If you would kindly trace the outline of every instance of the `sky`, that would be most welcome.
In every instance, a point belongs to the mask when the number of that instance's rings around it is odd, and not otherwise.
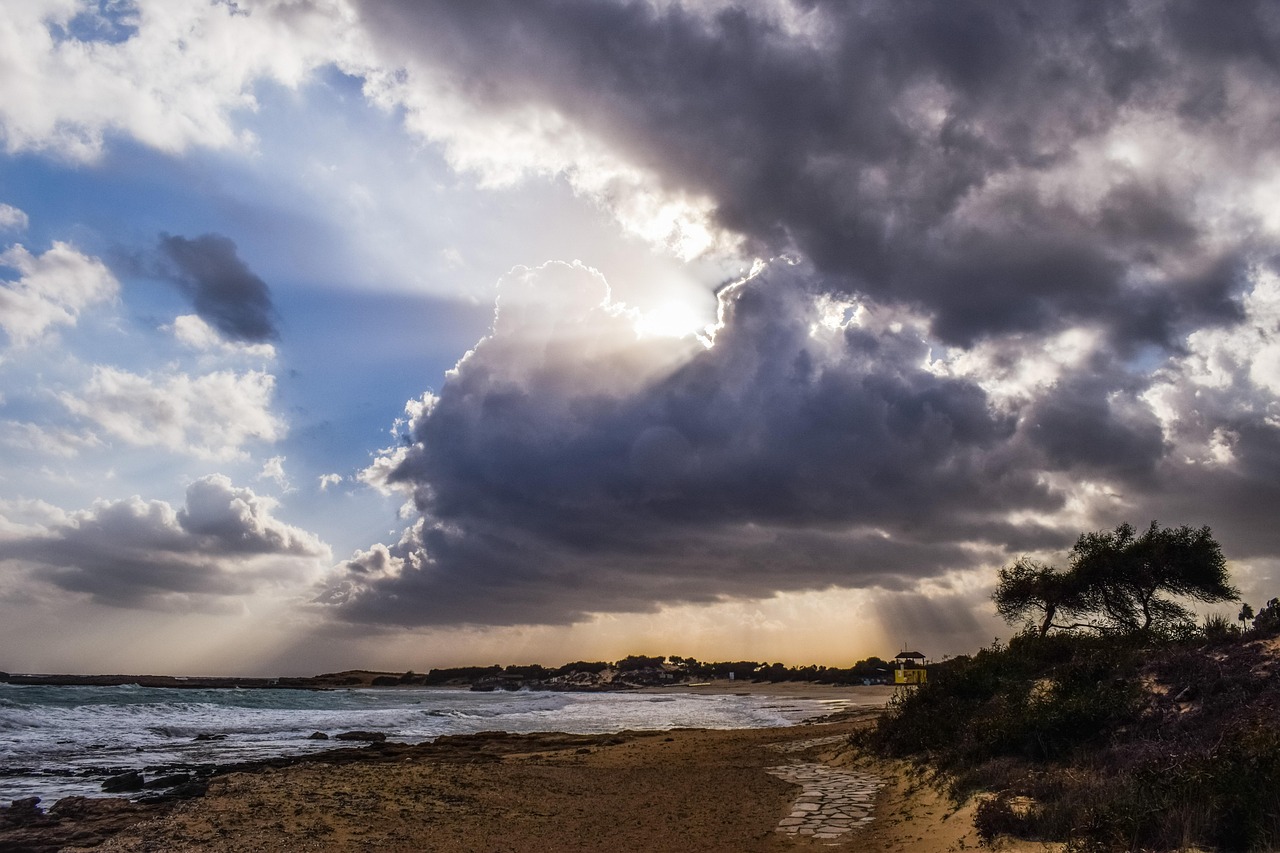
[[[0,0],[0,667],[9,671],[270,674],[618,658],[631,653],[841,665],[912,646],[934,657],[968,652],[1010,633],[989,602],[996,569],[1024,556],[1060,564],[1081,532],[1147,524],[1211,526],[1247,602],[1280,595],[1280,84],[1280,8],[1267,2],[752,0]]]

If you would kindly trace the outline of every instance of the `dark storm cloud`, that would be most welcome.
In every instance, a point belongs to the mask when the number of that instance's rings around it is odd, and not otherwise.
[[[1083,373],[1060,382],[1027,409],[1025,428],[1029,438],[1045,454],[1045,466],[1051,470],[1098,471],[1125,479],[1135,479],[1151,475],[1167,451],[1160,423],[1149,408],[1134,397],[1132,390],[1127,393],[1118,389],[1119,383],[1111,377]]]
[[[469,354],[413,424],[408,447],[387,480],[410,489],[427,522],[410,530],[398,545],[372,550],[345,566],[324,600],[344,604],[348,617],[409,622],[566,621],[592,610],[648,609],[663,603],[841,585],[894,588],[989,558],[1015,533],[1003,516],[1013,509],[1054,511],[1061,500],[1038,483],[1011,445],[1016,421],[992,412],[981,389],[967,381],[939,377],[920,367],[928,351],[915,328],[823,327],[818,304],[785,266],[724,293],[724,324],[709,350],[693,344],[682,363],[655,371],[652,359],[673,342],[636,340],[628,318],[601,304],[602,284],[581,267],[554,264],[505,284],[494,332]],[[1063,532],[1048,527],[1021,530],[1021,539],[1056,543]]]
[[[981,391],[971,383],[941,379],[909,364],[925,357],[924,344],[912,335],[844,330],[835,354],[822,353],[809,337],[815,309],[792,289],[763,280],[744,286],[727,300],[728,319],[712,350],[701,352],[673,373],[629,395],[614,397],[605,388],[577,391],[560,387],[560,364],[548,353],[541,373],[516,386],[482,344],[443,388],[437,412],[423,421],[414,439],[424,450],[404,462],[393,479],[432,485],[418,497],[443,519],[469,511],[474,500],[496,501],[493,516],[509,519],[530,512],[529,524],[571,539],[584,522],[619,536],[613,507],[591,507],[566,518],[562,502],[582,499],[584,488],[602,488],[618,502],[642,509],[642,516],[693,523],[759,520],[782,523],[842,522],[853,511],[870,521],[900,517],[909,505],[926,509],[971,494],[973,475],[986,467],[982,453],[1010,436],[1013,422],[991,416]],[[906,481],[892,473],[944,462],[925,485]],[[617,334],[632,334],[625,320],[616,320]],[[468,448],[471,453],[439,452],[435,448]],[[522,329],[507,332],[518,346]],[[566,361],[578,355],[568,350],[557,355]]]
[[[1044,190],[1039,178],[1071,167],[1081,150],[1139,111],[1167,113],[1234,78],[1274,90],[1277,16],[1269,6],[1242,3],[1220,18],[1202,7],[1139,3],[982,2],[923,4],[888,2],[755,4],[712,11],[670,3],[545,0],[465,3],[366,0],[363,17],[393,55],[450,76],[471,101],[494,111],[532,103],[556,110],[675,187],[709,195],[722,224],[753,239],[762,255],[797,248],[827,275],[827,284],[925,306],[941,339],[958,345],[1003,332],[1051,329],[1078,320],[1106,323],[1167,346],[1171,324],[1218,319],[1222,300],[1185,290],[1173,315],[1152,319],[1150,301],[1132,298],[1130,273],[1137,262],[1159,267],[1196,249],[1203,232],[1188,192],[1134,180],[1119,181],[1100,203],[1081,203]],[[1243,116],[1183,114],[1180,130],[1194,137],[1261,133],[1267,121],[1242,129]],[[768,9],[800,19],[799,35]],[[1210,263],[1224,247],[1200,248]]]
[[[188,487],[186,506],[177,511],[164,501],[146,501],[140,498],[99,502],[92,509],[77,513],[41,534],[0,541],[0,560],[11,560],[31,567],[32,575],[65,591],[86,594],[98,602],[114,606],[157,609],[202,609],[218,598],[247,594],[267,585],[297,577],[300,560],[309,561],[327,554],[327,549],[314,536],[272,518],[269,504],[248,489],[234,487],[227,478],[216,475],[197,480]],[[262,562],[253,558],[284,558]]]
[[[160,238],[159,249],[167,264],[162,267],[162,274],[189,296],[198,315],[230,340],[246,342],[262,342],[277,338],[275,311],[268,286],[238,256],[235,243],[227,237],[216,234],[206,234],[192,239],[164,234]]]
[[[601,303],[601,284],[581,269],[552,266],[505,281],[495,326],[414,416],[403,448],[381,460],[373,479],[410,492],[421,518],[396,545],[375,547],[336,569],[322,598],[347,619],[411,624],[567,622],[589,613],[840,586],[911,592],[921,579],[1071,545],[1082,522],[1101,529],[1126,520],[1214,525],[1232,557],[1280,553],[1264,514],[1280,484],[1280,353],[1249,355],[1280,332],[1280,288],[1268,291],[1266,261],[1280,253],[1267,205],[1250,196],[1275,159],[1280,14],[1272,4],[1239,2],[1225,12],[1200,3],[821,2],[727,5],[569,0],[464,3],[363,0],[362,17],[388,61],[445,81],[487,118],[520,121],[529,108],[550,110],[670,191],[711,199],[716,220],[761,257],[800,257],[723,292],[724,322],[709,350],[687,341],[637,341],[624,314]],[[853,300],[832,323],[830,300]],[[959,617],[948,630],[977,630]]]
[[[1145,514],[1157,519],[1209,523],[1231,557],[1244,560],[1255,558],[1276,558],[1280,553],[1280,527],[1275,524],[1275,508],[1280,505],[1280,430],[1272,419],[1241,410],[1239,395],[1231,395],[1230,401],[1212,398],[1228,396],[1205,388],[1189,388],[1188,394],[1195,394],[1203,401],[1199,407],[1187,405],[1180,425],[1187,430],[1215,430],[1230,459],[1201,458],[1188,461],[1171,454],[1162,460],[1156,482],[1130,496],[1138,498]]]

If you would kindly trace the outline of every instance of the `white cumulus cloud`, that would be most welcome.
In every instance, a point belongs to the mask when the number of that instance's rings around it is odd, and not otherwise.
[[[256,478],[260,480],[269,480],[275,482],[279,488],[287,491],[292,487],[283,465],[287,458],[283,456],[273,456],[265,462],[262,469]]]
[[[185,506],[177,509],[165,501],[134,498],[97,502],[88,510],[66,513],[42,502],[0,502],[0,562],[10,562],[24,568],[27,575],[70,593],[86,594],[99,603],[123,607],[172,610],[206,610],[220,598],[249,595],[267,588],[302,584],[318,572],[330,554],[328,546],[311,533],[278,520],[272,514],[276,503],[217,474],[200,478],[187,488]]]
[[[47,425],[15,421],[2,421],[0,425],[0,445],[11,447],[23,452],[66,458],[74,458],[82,451],[102,447],[102,441],[92,433],[81,433]]]
[[[45,150],[73,160],[93,160],[101,154],[105,135],[121,131],[156,149],[175,153],[194,145],[225,147],[249,142],[233,121],[235,112],[256,109],[253,86],[264,78],[295,87],[317,66],[355,55],[353,14],[343,0],[321,0],[304,4],[279,0],[239,4],[189,0],[138,0],[125,9],[102,10],[98,4],[65,0],[28,0],[7,4],[0,22],[0,137],[8,151]]]
[[[0,265],[15,270],[19,276],[15,281],[0,282],[0,324],[13,346],[24,347],[36,341],[54,326],[74,326],[82,310],[92,305],[114,299],[120,290],[117,280],[99,259],[85,255],[67,243],[55,242],[49,250],[39,255],[33,254],[20,244],[12,246],[0,254]]]
[[[170,326],[166,327],[178,342],[198,352],[254,358],[269,361],[276,358],[276,348],[270,343],[252,343],[228,340],[196,314],[178,316]]]
[[[263,371],[218,371],[196,377],[179,372],[144,376],[109,366],[96,366],[88,383],[77,394],[63,393],[58,398],[73,413],[97,425],[109,435],[138,446],[155,446],[178,452],[190,452],[202,458],[225,460],[244,458],[244,446],[251,441],[273,442],[284,436],[285,423],[270,411],[276,377]]]
[[[25,230],[29,224],[29,220],[27,214],[20,209],[8,204],[0,203],[0,230]]]

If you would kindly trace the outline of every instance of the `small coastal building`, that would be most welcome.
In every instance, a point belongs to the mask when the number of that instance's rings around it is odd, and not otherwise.
[[[908,684],[922,684],[927,682],[927,676],[926,657],[921,652],[904,650],[895,656],[894,660],[896,665],[894,673],[894,683],[899,685]]]

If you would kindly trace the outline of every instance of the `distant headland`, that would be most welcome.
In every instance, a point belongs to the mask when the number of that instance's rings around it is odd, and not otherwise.
[[[703,662],[691,657],[630,655],[618,661],[577,661],[554,667],[532,664],[433,668],[424,673],[355,669],[309,676],[255,677],[218,676],[23,674],[0,672],[0,681],[17,685],[72,686],[117,686],[135,684],[142,687],[181,689],[292,689],[307,690],[418,687],[448,687],[478,690],[541,690],[575,692],[610,691],[697,684],[706,681],[724,679],[775,683],[794,682],[846,685],[885,684],[891,677],[892,664],[874,655],[845,668],[814,665],[797,666],[749,661]]]

